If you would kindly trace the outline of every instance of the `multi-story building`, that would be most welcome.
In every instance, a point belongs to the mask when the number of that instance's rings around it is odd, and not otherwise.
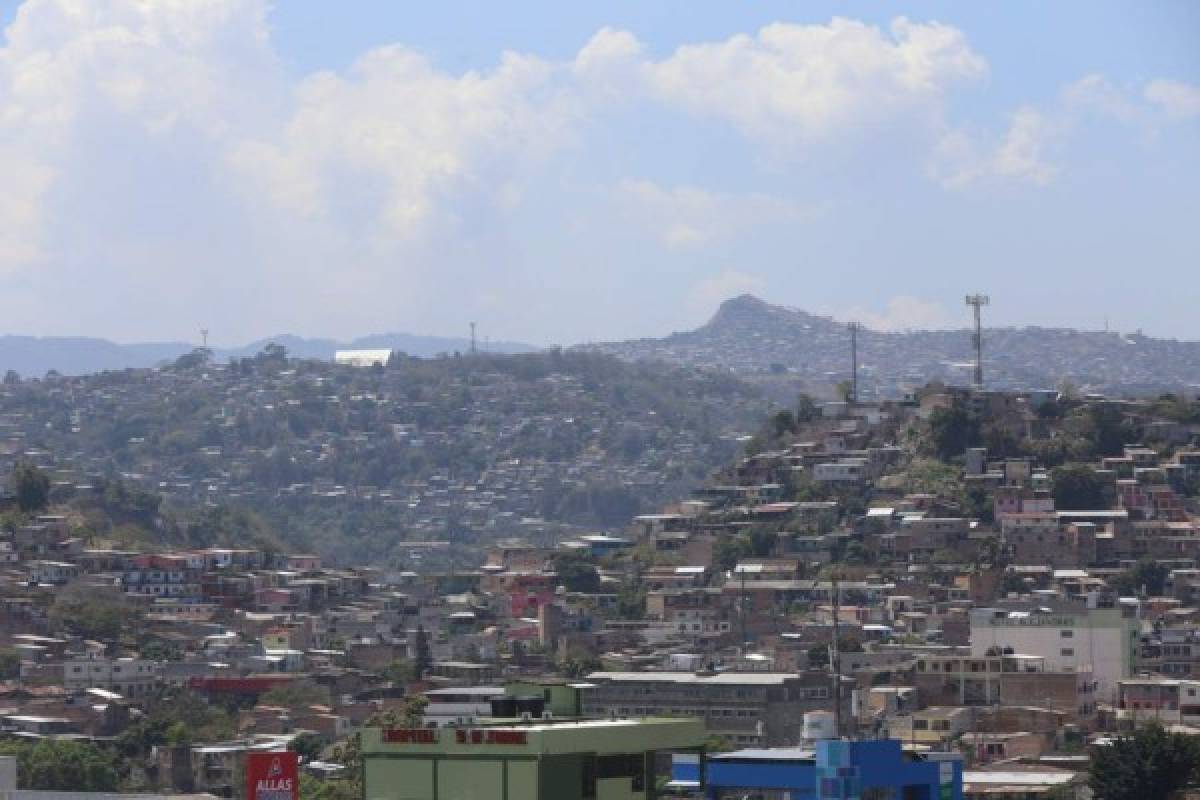
[[[1163,678],[1137,678],[1118,681],[1118,701],[1117,705],[1119,718],[1136,723],[1145,720],[1155,720],[1167,724],[1200,725],[1200,680],[1179,680]]]
[[[627,717],[656,716],[693,716],[703,719],[710,734],[720,736],[737,745],[773,746],[796,743],[800,735],[800,721],[805,712],[833,708],[832,679],[828,673],[814,671],[801,673],[593,672],[587,680],[594,685],[585,691],[583,704],[585,715]],[[842,688],[843,708],[849,713],[852,681],[845,681]]]
[[[1025,654],[1044,658],[1045,669],[1053,672],[1090,671],[1096,684],[1096,702],[1115,702],[1117,681],[1132,676],[1139,652],[1139,626],[1135,611],[1121,608],[1085,608],[1075,605],[1060,605],[1056,607],[1008,608],[979,608],[971,612],[971,656],[985,656],[992,654]]]
[[[1043,657],[1013,654],[1005,655],[947,655],[929,654],[918,657],[913,681],[925,705],[990,706],[997,704],[1008,706],[1034,706],[1061,711],[1077,722],[1090,720],[1096,713],[1096,685],[1090,669],[1048,670]]]
[[[78,690],[97,688],[110,690],[130,698],[135,698],[148,695],[156,691],[160,680],[160,666],[157,662],[138,658],[111,658],[98,657],[70,659],[63,662],[63,685],[68,690]]]

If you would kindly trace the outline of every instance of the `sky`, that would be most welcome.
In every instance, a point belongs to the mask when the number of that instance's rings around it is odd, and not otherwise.
[[[1192,2],[726,2],[645,0],[398,3],[391,0],[24,0],[0,0],[0,163],[6,183],[0,198],[0,333],[103,336],[120,341],[196,340],[205,327],[213,344],[230,345],[278,333],[347,338],[386,331],[465,336],[474,320],[482,338],[553,344],[661,335],[698,326],[727,298],[748,291],[773,302],[893,330],[967,325],[963,294],[985,291],[989,324],[1110,328],[1200,340],[1200,4]]]

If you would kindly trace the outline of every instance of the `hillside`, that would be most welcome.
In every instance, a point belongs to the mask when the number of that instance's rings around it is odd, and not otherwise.
[[[787,383],[791,389],[825,390],[850,376],[850,339],[845,323],[768,303],[748,294],[726,301],[707,324],[693,331],[676,333],[661,339],[645,339],[590,345],[592,349],[630,360],[661,360],[680,365],[730,370],[744,377]],[[1029,327],[1025,328],[985,328],[985,380],[989,389],[1055,388],[1066,378],[1083,389],[1120,394],[1136,394],[1200,387],[1200,343],[1112,333]],[[969,330],[890,333],[862,329],[858,338],[861,396],[895,397],[933,380],[962,385],[968,382],[974,354]]]
[[[600,354],[553,352],[506,356],[492,354],[432,359],[396,358],[387,368],[360,369],[286,357],[277,347],[227,365],[205,363],[196,353],[168,367],[6,383],[0,389],[0,441],[9,461],[29,457],[53,473],[61,494],[114,479],[162,495],[165,509],[231,504],[261,513],[285,545],[356,563],[392,557],[400,541],[452,541],[468,549],[487,539],[516,535],[551,541],[563,534],[625,525],[631,516],[688,491],[738,450],[740,433],[754,426],[767,406],[757,390],[727,375],[628,363]],[[140,532],[153,541],[151,525]]]
[[[175,359],[191,351],[195,345],[183,342],[116,343],[106,339],[90,337],[42,337],[7,335],[0,337],[0,373],[12,370],[23,376],[40,376],[51,370],[66,375],[84,375],[110,370],[153,367]],[[393,349],[416,357],[432,357],[438,354],[469,351],[470,343],[467,339],[448,337],[424,336],[405,333],[385,333],[365,336],[349,341],[303,337],[285,334],[234,347],[213,349],[213,357],[219,361],[252,356],[270,342],[281,344],[297,357],[331,360],[338,349]],[[517,342],[488,342],[488,350],[497,353],[513,353],[532,352],[538,348]]]

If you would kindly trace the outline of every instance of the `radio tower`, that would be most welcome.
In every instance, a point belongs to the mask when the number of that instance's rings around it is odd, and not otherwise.
[[[965,303],[973,307],[975,329],[973,338],[976,354],[973,385],[978,389],[983,389],[983,367],[982,352],[983,346],[981,320],[981,308],[990,304],[990,298],[986,295],[977,292],[976,294],[966,296]]]
[[[848,326],[851,336],[851,385],[849,395],[847,399],[851,405],[856,405],[859,398],[858,386],[857,359],[857,335],[860,328],[860,324],[856,322],[851,322]]]
[[[470,354],[475,355],[477,351],[476,342],[476,322],[470,322]]]

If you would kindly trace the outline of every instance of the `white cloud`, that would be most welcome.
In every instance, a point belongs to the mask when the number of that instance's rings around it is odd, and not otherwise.
[[[876,127],[899,116],[914,115],[925,124],[940,118],[943,93],[952,86],[986,76],[987,63],[971,49],[960,30],[936,23],[919,24],[898,17],[888,31],[853,20],[836,18],[826,25],[770,24],[752,35],[739,34],[723,41],[682,46],[662,61],[647,59],[638,40],[627,33],[603,29],[583,50],[575,66],[580,75],[609,87],[622,86],[627,94],[646,96],[700,115],[723,119],[748,136],[776,147],[792,147]]]
[[[958,323],[941,304],[910,295],[897,295],[888,300],[886,307],[882,312],[859,308],[853,308],[838,316],[851,321],[857,321],[869,329],[881,331],[926,330],[944,329],[954,327]]]
[[[688,289],[685,302],[695,315],[709,315],[725,300],[744,294],[762,294],[766,286],[766,281],[761,277],[735,269],[729,269],[697,282]]]
[[[1060,122],[1031,107],[1022,107],[1011,116],[1007,133],[997,141],[987,134],[973,136],[961,130],[953,130],[946,133],[935,150],[930,165],[930,171],[943,186],[953,189],[961,189],[980,182],[1019,182],[1043,185],[1053,181],[1059,170],[1049,159],[1050,151],[1057,147],[1063,137]]]
[[[1159,79],[1152,81],[1145,87],[1144,96],[1147,101],[1159,107],[1169,116],[1175,118],[1187,118],[1200,116],[1200,86],[1172,80]]]
[[[692,186],[680,186],[668,189],[646,180],[625,179],[618,185],[618,198],[629,220],[645,229],[665,246],[675,249],[684,249],[708,245],[733,238],[758,226],[785,221],[800,221],[808,216],[795,204],[783,199],[760,193],[719,193]]]
[[[1105,76],[1097,74],[1090,74],[1065,86],[1062,91],[1062,104],[1067,112],[1083,113],[1088,112],[1101,114],[1128,123],[1136,122],[1143,111],[1124,89],[1115,85]]]
[[[554,172],[584,137],[611,138],[603,115],[622,103],[627,110],[719,121],[744,137],[752,150],[818,156],[856,140],[855,159],[893,158],[902,136],[948,156],[937,176],[951,187],[1002,178],[1044,183],[1054,176],[1052,156],[1062,134],[1054,112],[1021,108],[1000,136],[951,132],[947,123],[950,90],[982,81],[988,66],[957,28],[898,19],[883,29],[844,18],[814,25],[780,24],[655,56],[630,32],[603,28],[571,59],[555,63],[528,54],[506,53],[494,67],[459,73],[445,71],[411,48],[395,44],[364,53],[347,68],[293,77],[271,43],[267,0],[25,0],[0,45],[0,158],[7,184],[0,206],[0,279],[13,297],[5,324],[25,330],[61,325],[128,338],[175,335],[208,322],[227,341],[289,328],[316,333],[404,327],[431,329],[473,303],[527,310],[527,294],[539,294],[540,308],[558,311],[597,275],[572,255],[597,243],[542,212],[592,195],[562,188],[587,170]],[[727,192],[633,179],[619,183],[615,195],[625,206],[588,230],[623,225],[646,232],[676,254],[747,238],[761,225],[806,221],[812,214],[802,205],[767,192]],[[741,291],[761,291],[763,278],[731,269],[691,286],[687,303],[707,307]],[[1180,118],[1195,113],[1194,86],[1157,80],[1135,102]],[[530,244],[510,223],[536,191],[564,192],[541,198],[535,223],[562,227]],[[1086,102],[1116,108],[1119,95],[1096,82]],[[621,164],[588,178],[606,187],[630,165]]]

